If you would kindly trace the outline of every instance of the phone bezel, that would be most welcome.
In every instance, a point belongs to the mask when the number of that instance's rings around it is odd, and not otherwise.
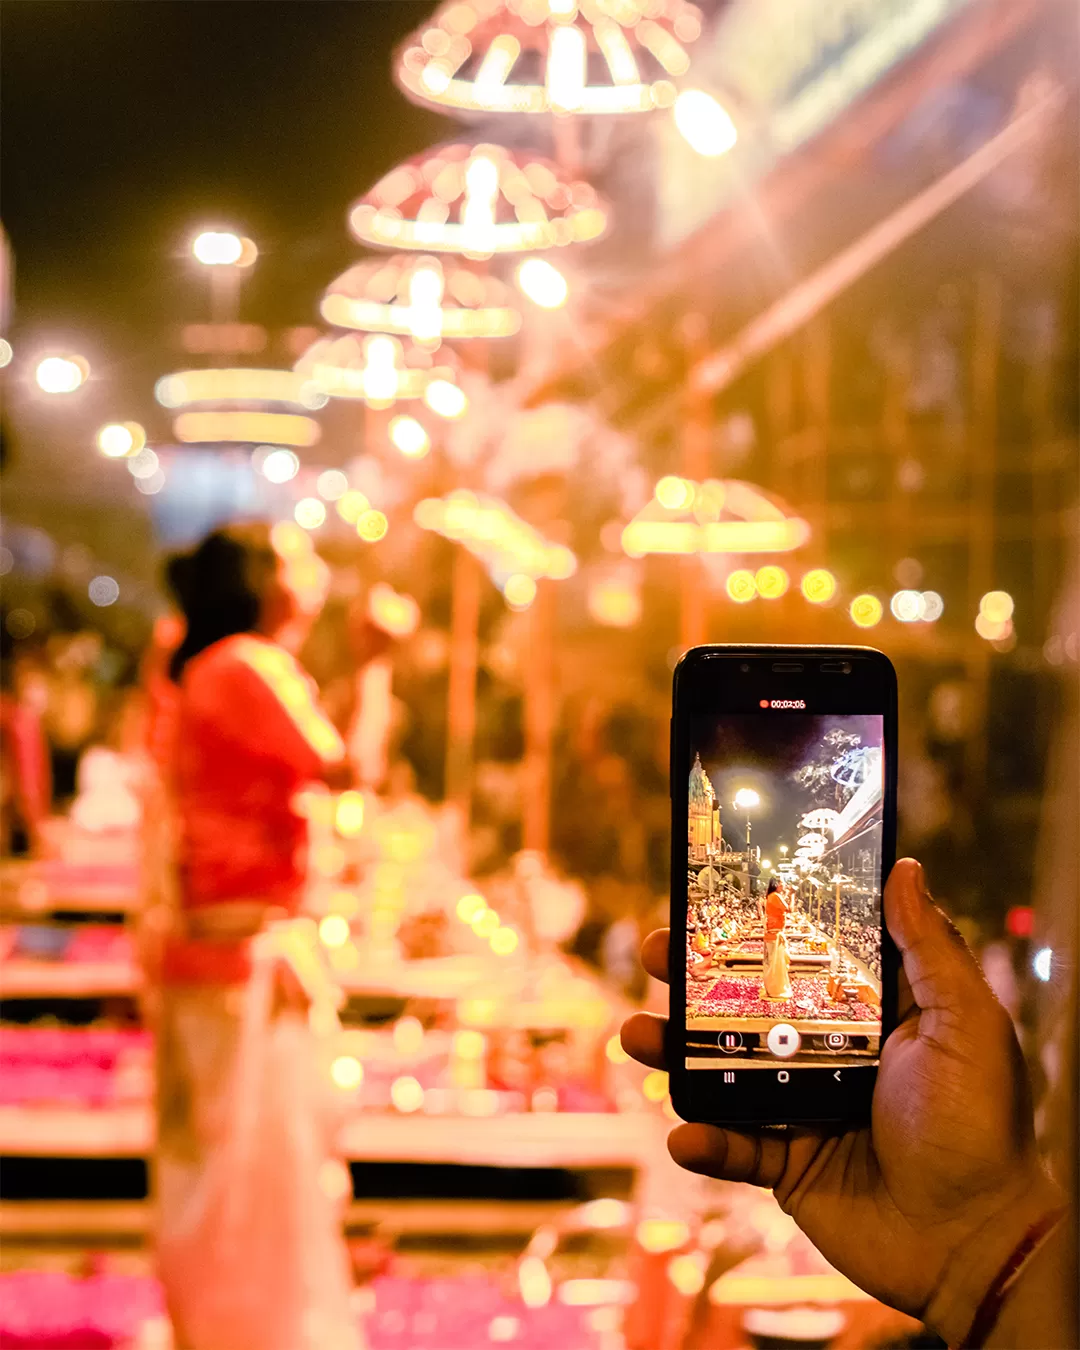
[[[685,943],[687,899],[685,839],[687,835],[690,720],[694,715],[747,712],[762,715],[760,699],[805,699],[808,712],[882,715],[885,782],[881,847],[882,889],[896,858],[897,683],[894,667],[883,653],[865,646],[714,645],[694,647],[683,655],[674,672],[670,775],[672,809],[670,987],[667,1058],[673,1107],[683,1119],[713,1123],[756,1126],[855,1123],[868,1120],[877,1066],[845,1068],[838,1082],[827,1067],[796,1070],[786,1085],[759,1068],[738,1074],[736,1093],[705,1071],[685,1069],[685,1018],[686,996]],[[899,954],[882,922],[882,1046],[897,1021]],[[822,672],[821,665],[848,662],[850,674]],[[803,671],[773,671],[774,663],[803,665]]]

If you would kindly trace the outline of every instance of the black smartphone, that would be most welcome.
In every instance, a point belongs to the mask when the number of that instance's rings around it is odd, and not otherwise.
[[[895,856],[897,711],[896,673],[886,656],[872,648],[712,645],[689,649],[674,672],[671,754],[672,839],[669,1043],[667,1049],[673,1107],[685,1120],[759,1126],[868,1120],[881,1045],[896,1021],[898,955],[883,924],[882,891]]]

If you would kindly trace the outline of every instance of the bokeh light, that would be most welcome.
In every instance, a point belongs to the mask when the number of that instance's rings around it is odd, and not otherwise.
[[[347,919],[339,914],[327,914],[319,923],[319,937],[324,946],[333,949],[343,947],[349,939],[350,933],[350,927]]]
[[[403,1076],[394,1080],[390,1089],[390,1097],[395,1108],[402,1113],[413,1113],[422,1107],[424,1099],[424,1089],[418,1080],[411,1076]]]
[[[323,502],[315,497],[306,497],[299,500],[294,507],[294,517],[297,523],[304,529],[313,530],[322,526],[326,519],[326,508]]]
[[[890,611],[896,619],[905,623],[915,622],[923,618],[925,613],[924,600],[922,594],[915,590],[906,589],[896,592],[892,597],[890,603]]]
[[[801,579],[800,588],[805,598],[812,603],[821,604],[829,602],[836,595],[837,585],[835,577],[828,569],[816,568],[807,572]]]
[[[849,613],[853,622],[860,628],[869,628],[875,626],[881,621],[884,612],[882,603],[875,595],[864,593],[855,597],[850,604]]]
[[[519,935],[512,927],[499,927],[491,936],[489,941],[493,952],[499,955],[507,955],[515,951],[519,944]]]
[[[702,157],[718,157],[733,148],[737,141],[737,130],[729,114],[713,96],[701,90],[687,89],[679,93],[674,104],[674,119],[679,132],[691,147]]]
[[[776,565],[766,565],[758,570],[755,576],[755,582],[758,593],[765,599],[779,599],[789,590],[790,580],[787,572],[783,567]]]
[[[944,601],[939,593],[931,589],[922,593],[923,611],[923,619],[927,622],[935,622],[942,617],[944,610]]]
[[[97,445],[102,454],[109,458],[122,458],[138,453],[145,446],[145,432],[137,422],[109,423],[100,429],[97,435]]]
[[[370,508],[363,511],[356,520],[356,530],[359,537],[369,543],[377,542],[384,538],[388,531],[388,519],[382,511]]]
[[[89,375],[89,367],[85,359],[77,356],[49,356],[40,361],[35,369],[35,379],[41,391],[51,394],[65,394],[74,392],[85,382]]]
[[[363,513],[369,509],[370,505],[369,501],[365,494],[357,490],[353,489],[346,492],[335,504],[338,515],[347,523],[355,525]]]
[[[403,415],[392,419],[387,430],[391,441],[401,454],[408,458],[418,459],[426,456],[430,449],[431,442],[427,432],[421,423],[411,416]]]
[[[667,475],[657,482],[654,494],[658,503],[667,510],[680,510],[688,508],[694,499],[694,485],[687,480],[675,475]]]
[[[322,472],[317,479],[316,488],[320,497],[329,502],[335,502],[341,499],[349,489],[348,479],[343,471],[335,469],[329,469]]]
[[[445,379],[435,379],[428,384],[424,393],[424,401],[430,409],[439,416],[449,420],[455,420],[463,416],[468,408],[468,399],[464,392],[456,385]]]
[[[195,238],[192,244],[192,252],[197,261],[206,266],[222,266],[239,264],[244,254],[244,242],[241,237],[231,232],[223,231],[204,231]]]
[[[525,295],[541,308],[553,310],[563,306],[568,298],[569,288],[565,276],[553,265],[543,258],[529,258],[520,264],[516,274],[518,286]]]
[[[987,593],[982,596],[979,607],[979,613],[990,623],[1001,624],[1013,617],[1015,605],[1012,597],[1008,592],[1001,590],[995,590]]]
[[[333,1060],[331,1066],[331,1077],[335,1085],[340,1089],[347,1091],[353,1091],[361,1086],[364,1076],[363,1066],[355,1056],[349,1055],[341,1055]]]
[[[100,575],[93,578],[88,585],[88,597],[95,606],[102,607],[107,607],[113,604],[118,600],[120,593],[119,583],[110,575]]]
[[[537,591],[537,584],[533,578],[521,573],[509,576],[503,586],[503,592],[506,602],[512,609],[521,610],[529,608],[535,599]]]
[[[734,602],[742,604],[753,600],[757,592],[757,585],[754,573],[746,569],[736,569],[726,579],[725,588],[727,594]]]
[[[298,473],[300,465],[299,459],[293,451],[285,448],[276,448],[267,453],[262,461],[261,470],[263,475],[269,482],[280,485],[291,480]]]

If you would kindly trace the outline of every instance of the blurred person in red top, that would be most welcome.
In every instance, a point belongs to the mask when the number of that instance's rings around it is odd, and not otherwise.
[[[299,912],[305,880],[306,828],[293,803],[298,790],[315,780],[337,786],[352,781],[342,740],[319,706],[315,685],[293,655],[320,607],[296,585],[293,564],[275,550],[268,527],[252,524],[216,530],[171,571],[187,627],[169,670],[179,690],[170,789],[175,817],[176,902],[173,928],[164,949],[159,1037],[158,1258],[179,1350],[356,1350],[357,1336],[349,1305],[350,1282],[338,1208],[343,1170],[333,1159],[329,1080],[320,1082],[317,1025],[333,1015],[333,993],[321,970],[308,925],[285,921]]]
[[[29,674],[30,656],[19,652],[16,642],[11,638],[4,616],[0,615],[0,751],[0,853],[41,853],[43,849],[43,828],[50,814],[52,785],[48,748],[42,722],[41,701],[35,699]]]

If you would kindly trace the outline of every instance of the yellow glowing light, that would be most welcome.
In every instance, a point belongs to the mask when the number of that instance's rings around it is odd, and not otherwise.
[[[171,409],[178,409],[195,404],[252,403],[285,403],[311,410],[323,407],[328,402],[325,394],[306,374],[287,370],[244,368],[208,368],[182,371],[162,377],[155,386],[155,397],[162,406]]]
[[[316,488],[320,497],[327,501],[335,502],[341,499],[348,490],[348,478],[341,470],[330,469],[322,472],[317,479]]]
[[[339,516],[349,524],[355,524],[363,513],[369,509],[370,503],[365,494],[356,490],[349,490],[335,504]]]
[[[632,627],[640,621],[643,607],[639,589],[632,583],[621,579],[600,580],[588,588],[587,601],[589,613],[595,621],[606,626],[622,628]]]
[[[331,1079],[337,1087],[345,1091],[353,1091],[361,1086],[364,1076],[363,1066],[355,1056],[349,1055],[337,1056],[331,1064]]]
[[[425,1034],[422,1023],[415,1016],[403,1016],[395,1024],[393,1030],[393,1038],[395,1049],[403,1056],[415,1057],[423,1050]]]
[[[674,1287],[683,1296],[689,1298],[699,1293],[705,1284],[707,1259],[704,1252],[696,1252],[676,1255],[667,1264],[667,1276]]]
[[[659,1070],[654,1070],[647,1075],[642,1084],[641,1090],[646,1099],[653,1102],[661,1102],[667,1095],[669,1090],[668,1077],[667,1073]]]
[[[98,431],[97,444],[102,454],[110,458],[122,458],[138,453],[145,445],[145,432],[137,422],[107,424]]]
[[[356,531],[361,539],[370,543],[377,542],[384,538],[388,531],[388,520],[385,514],[378,510],[369,508],[361,513],[356,522]]]
[[[475,934],[483,938],[489,938],[500,928],[500,920],[497,912],[490,908],[484,910],[473,920],[471,925]]]
[[[411,636],[419,626],[421,609],[413,597],[395,591],[388,584],[379,582],[370,589],[368,600],[368,612],[373,622],[386,633],[399,639]]]
[[[52,394],[64,394],[74,392],[85,382],[89,374],[89,365],[83,358],[75,356],[51,356],[39,361],[35,371],[35,379],[41,391]]]
[[[457,1058],[472,1061],[482,1060],[487,1048],[487,1040],[483,1033],[472,1029],[462,1029],[455,1032],[453,1036],[453,1052]]]
[[[602,1307],[630,1303],[636,1295],[638,1289],[631,1281],[614,1278],[593,1278],[579,1277],[564,1280],[558,1287],[558,1301],[567,1307]]]
[[[423,395],[424,401],[430,409],[438,415],[449,420],[456,420],[463,416],[468,407],[468,399],[460,388],[448,380],[442,379],[434,379],[428,383]]]
[[[852,600],[849,610],[852,621],[861,628],[868,628],[877,625],[883,616],[883,607],[881,602],[875,595],[864,593],[857,596]]]
[[[322,526],[326,519],[326,508],[323,502],[314,497],[306,497],[299,500],[294,507],[294,517],[297,523],[305,529],[313,530]]]
[[[294,522],[284,520],[275,523],[270,532],[272,547],[282,558],[297,559],[311,556],[312,545],[309,535]]]
[[[347,790],[338,796],[335,808],[335,828],[340,835],[346,838],[357,837],[363,830],[365,811],[365,799],[359,791]]]
[[[573,112],[581,107],[585,88],[587,52],[585,34],[578,26],[562,25],[551,32],[547,73],[547,89],[550,106],[557,113]]]
[[[581,1223],[587,1227],[600,1230],[609,1230],[625,1225],[630,1213],[630,1208],[626,1203],[606,1196],[584,1204],[578,1212]]]
[[[261,472],[268,481],[275,484],[282,484],[292,479],[298,473],[300,465],[298,457],[290,450],[279,448],[271,451],[263,457],[261,465]]]
[[[501,34],[493,40],[478,69],[473,84],[475,96],[481,102],[492,102],[497,98],[521,51],[521,45],[516,38],[508,34]]]
[[[415,1077],[403,1076],[394,1080],[391,1086],[390,1093],[392,1103],[397,1110],[403,1113],[412,1113],[422,1108],[424,1097],[424,1089]]]
[[[725,587],[728,596],[737,603],[746,603],[754,599],[757,592],[757,583],[754,573],[746,569],[738,569],[729,574],[726,580]]]
[[[639,1222],[635,1234],[638,1243],[644,1251],[655,1254],[667,1251],[674,1251],[690,1242],[690,1228],[684,1221],[655,1218],[647,1218]]]
[[[759,569],[755,576],[756,587],[759,594],[765,599],[776,599],[781,597],[787,592],[790,583],[787,571],[783,567],[776,565],[768,565]]]
[[[319,876],[332,877],[339,875],[344,869],[346,860],[345,852],[335,844],[323,844],[312,851],[312,865],[314,870]],[[328,722],[325,729],[328,733],[334,730]]]
[[[715,98],[702,90],[688,89],[679,93],[674,105],[674,116],[677,128],[689,145],[699,154],[705,157],[718,157],[733,148],[737,140],[737,131],[729,114]]]
[[[456,906],[457,917],[469,925],[487,909],[487,903],[481,895],[474,893],[469,893],[460,897]]]
[[[613,1064],[621,1064],[629,1062],[631,1058],[622,1046],[620,1036],[616,1034],[608,1039],[605,1049],[606,1058]]]
[[[562,273],[543,258],[530,258],[521,263],[516,274],[518,286],[525,295],[541,308],[556,309],[565,304],[569,293],[568,283]]]
[[[819,568],[808,571],[803,577],[800,583],[800,588],[805,598],[812,603],[827,603],[835,596],[837,585],[834,575],[826,569]]]
[[[490,936],[490,944],[492,951],[498,955],[507,955],[515,951],[519,944],[519,935],[512,927],[500,927]]]
[[[988,641],[994,642],[1006,640],[1013,632],[1012,619],[997,620],[989,618],[981,611],[975,620],[975,628],[978,635]]]
[[[521,610],[529,608],[535,599],[537,591],[537,582],[531,577],[521,573],[517,573],[510,576],[503,585],[503,593],[507,603],[512,609]]]
[[[197,235],[192,244],[192,253],[201,264],[209,266],[237,265],[245,252],[242,239],[232,232],[216,231],[206,231]]]
[[[319,937],[324,946],[328,948],[339,948],[344,946],[349,939],[350,933],[350,927],[346,918],[339,914],[328,914],[321,921],[319,925]]]
[[[1016,605],[1010,593],[1000,590],[985,593],[980,601],[979,612],[988,622],[1000,624],[1011,619]]]
[[[174,431],[178,439],[185,443],[206,443],[219,442],[242,443],[272,443],[281,445],[312,446],[320,439],[321,430],[318,423],[308,417],[291,414],[231,411],[183,412],[174,420]]]
[[[553,1291],[553,1283],[551,1275],[542,1257],[538,1255],[527,1255],[520,1262],[518,1268],[518,1285],[522,1301],[526,1307],[533,1308],[543,1307],[550,1303]]]
[[[422,458],[429,452],[431,444],[428,434],[420,422],[410,416],[397,416],[391,420],[388,430],[391,441],[401,454],[409,458]]]
[[[660,479],[656,485],[654,494],[658,503],[666,509],[676,511],[688,508],[694,497],[694,485],[686,479],[673,475],[668,475]]]

